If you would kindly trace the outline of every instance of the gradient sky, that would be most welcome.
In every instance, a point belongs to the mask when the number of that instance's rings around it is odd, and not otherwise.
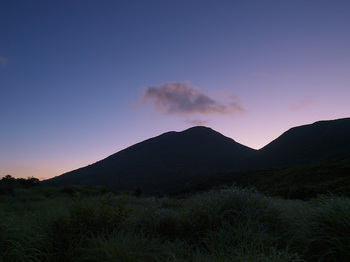
[[[350,117],[350,1],[346,0],[259,0],[253,1],[197,0],[59,1],[32,1],[2,0],[0,7],[0,177],[9,174],[15,177],[28,177],[49,178],[95,162],[136,143],[169,131],[181,131],[195,125],[206,125],[248,147],[259,149],[292,127],[324,120]]]

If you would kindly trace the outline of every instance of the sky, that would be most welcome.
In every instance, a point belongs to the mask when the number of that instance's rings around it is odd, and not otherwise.
[[[50,178],[93,163],[134,144],[169,131],[181,131],[197,125],[207,126],[248,147],[259,149],[275,139],[290,128],[319,121],[350,117],[350,0],[340,0],[152,0],[104,1],[80,0],[35,0],[31,1],[3,0],[0,4],[0,176]]]

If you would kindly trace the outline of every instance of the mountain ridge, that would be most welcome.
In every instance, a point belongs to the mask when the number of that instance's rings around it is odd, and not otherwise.
[[[59,176],[45,181],[45,183],[55,185],[107,185],[122,190],[133,190],[138,187],[143,188],[145,192],[154,193],[166,193],[209,174],[252,170],[262,168],[272,168],[316,163],[335,158],[350,157],[350,117],[341,119],[316,121],[315,123],[291,128],[259,150],[252,149],[233,140],[208,127],[201,126],[193,127],[180,132],[171,131],[135,144],[111,155],[95,163],[63,174]]]

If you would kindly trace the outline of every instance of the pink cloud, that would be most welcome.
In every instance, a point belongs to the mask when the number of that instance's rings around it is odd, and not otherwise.
[[[233,95],[228,103],[220,103],[202,92],[196,87],[191,87],[188,82],[181,83],[179,82],[173,82],[171,83],[166,83],[160,86],[156,86],[148,87],[143,93],[141,98],[142,104],[153,103],[156,112],[169,114],[170,115],[183,115],[194,114],[211,115],[215,114],[224,115],[232,115],[237,113],[241,113],[245,111],[240,102]]]

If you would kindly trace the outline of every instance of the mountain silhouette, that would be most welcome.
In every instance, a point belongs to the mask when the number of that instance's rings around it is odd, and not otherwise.
[[[91,165],[69,172],[57,177],[47,180],[46,183],[54,185],[106,185],[123,190],[133,190],[138,187],[149,193],[164,193],[188,183],[202,175],[221,172],[227,172],[233,170],[242,170],[247,168],[245,161],[257,151],[242,145],[227,137],[207,127],[194,127],[182,132],[169,132],[134,145]]]
[[[292,166],[317,163],[321,163],[331,159],[348,158],[350,154],[350,118],[341,119],[326,121],[319,121],[312,124],[291,128],[276,139],[258,151],[257,158],[254,162],[255,167],[262,167],[266,168]]]
[[[208,175],[230,172],[245,172],[252,170],[297,166],[308,164],[322,163],[333,160],[350,160],[350,118],[316,122],[312,124],[292,128],[258,151],[240,144],[207,127],[194,127],[181,132],[169,132],[144,141],[129,147],[93,164],[64,174],[45,181],[43,183],[60,186],[75,185],[105,185],[121,190],[134,190],[139,187],[147,193],[162,194],[174,191]]]

